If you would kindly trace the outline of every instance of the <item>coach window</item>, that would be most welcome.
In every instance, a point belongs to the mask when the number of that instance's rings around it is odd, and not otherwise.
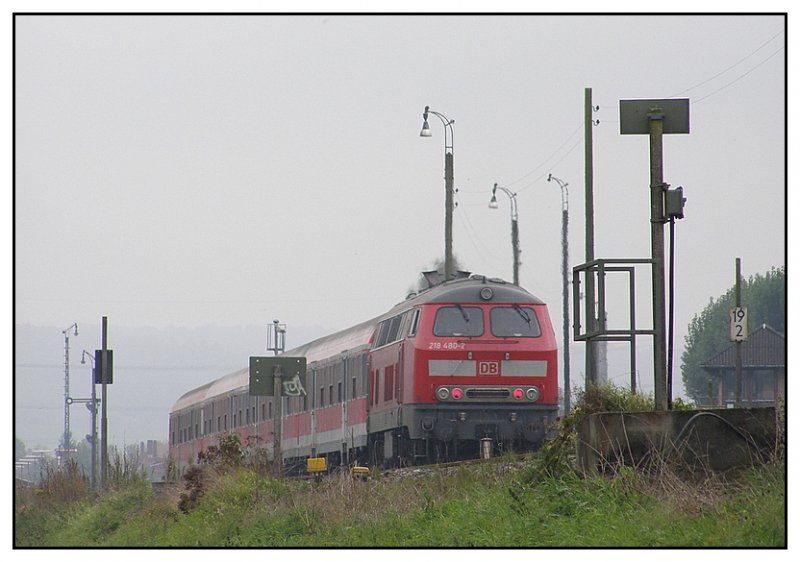
[[[491,310],[490,314],[492,334],[497,337],[541,337],[541,331],[535,311],[532,308],[516,305],[509,307],[496,307]]]
[[[480,336],[484,333],[483,318],[483,313],[482,309],[475,307],[464,307],[460,305],[443,307],[437,311],[434,323],[433,332],[435,336],[444,337],[471,337]]]

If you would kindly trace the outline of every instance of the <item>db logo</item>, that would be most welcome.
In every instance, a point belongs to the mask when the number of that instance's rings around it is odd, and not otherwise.
[[[483,361],[478,363],[478,375],[487,376],[498,376],[500,373],[500,361]]]

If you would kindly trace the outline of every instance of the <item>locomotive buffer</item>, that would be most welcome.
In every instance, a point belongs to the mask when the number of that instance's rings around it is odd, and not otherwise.
[[[282,409],[282,396],[289,397],[307,395],[305,388],[306,370],[306,357],[268,356],[254,356],[249,358],[249,396],[272,396],[274,405],[273,459],[282,475]]]

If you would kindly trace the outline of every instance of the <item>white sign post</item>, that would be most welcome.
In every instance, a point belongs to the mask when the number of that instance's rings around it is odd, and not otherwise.
[[[747,320],[747,307],[736,307],[731,309],[730,310],[730,341],[739,342],[746,341],[748,337]]]

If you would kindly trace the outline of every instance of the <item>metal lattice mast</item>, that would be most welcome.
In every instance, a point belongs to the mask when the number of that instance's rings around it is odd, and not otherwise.
[[[64,431],[62,441],[62,458],[64,462],[63,466],[66,466],[69,460],[69,440],[70,422],[69,409],[70,403],[69,380],[69,332],[74,329],[74,336],[78,335],[77,323],[74,323],[62,332],[64,336],[65,359],[64,366]]]

